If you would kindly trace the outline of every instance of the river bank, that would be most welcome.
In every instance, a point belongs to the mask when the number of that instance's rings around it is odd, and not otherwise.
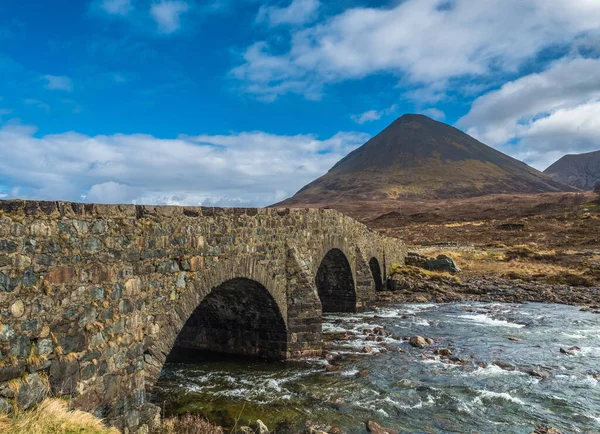
[[[376,305],[383,306],[394,304],[412,302],[430,302],[441,303],[471,301],[486,302],[521,303],[525,302],[554,303],[581,306],[595,313],[600,313],[600,288],[563,285],[554,285],[535,282],[529,282],[510,280],[498,278],[485,279],[480,277],[467,280],[458,280],[449,275],[421,274],[413,270],[409,273],[396,275],[390,280],[389,284],[392,290],[378,293]]]

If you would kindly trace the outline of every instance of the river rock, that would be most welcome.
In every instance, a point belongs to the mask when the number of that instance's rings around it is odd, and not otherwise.
[[[364,346],[366,347],[363,347],[362,352],[365,353],[370,353],[372,352],[372,348],[368,346]]]
[[[336,364],[330,364],[326,366],[326,371],[329,372],[336,372],[340,370],[341,368],[341,366]]]
[[[343,434],[343,432],[339,426],[335,425],[334,425],[329,429],[328,433],[331,434]]]
[[[554,428],[544,425],[542,425],[537,428],[530,434],[562,434],[561,432]]]
[[[494,360],[491,364],[499,367],[502,369],[511,371],[516,369],[514,365],[509,363],[496,360]]]
[[[411,302],[418,303],[426,303],[430,301],[431,300],[427,297],[423,296],[416,296],[412,298]]]
[[[254,431],[257,434],[269,434],[269,430],[263,422],[259,419],[257,419],[255,423],[251,425],[251,427]]]
[[[547,378],[549,375],[549,373],[545,371],[533,369],[530,370],[526,372],[533,377],[535,377],[543,379]]]
[[[443,356],[450,356],[452,355],[452,351],[449,349],[438,349],[434,351],[434,353]]]
[[[304,432],[306,434],[327,434],[327,431],[324,430],[325,427],[315,424],[311,421],[310,420],[306,422],[306,424]]]
[[[409,342],[413,347],[420,348],[424,348],[429,345],[430,345],[428,341],[424,338],[420,336],[412,336],[414,337],[410,337]]]
[[[567,355],[575,355],[575,353],[581,350],[581,348],[576,346],[574,346],[566,349],[561,347],[559,352]]]
[[[387,428],[383,428],[382,426],[377,423],[373,421],[368,421],[366,424],[366,428],[368,432],[375,434],[398,434],[398,431],[391,429]]]
[[[383,328],[381,327],[376,327],[375,329],[374,327],[373,333],[377,335],[385,337],[387,334]]]

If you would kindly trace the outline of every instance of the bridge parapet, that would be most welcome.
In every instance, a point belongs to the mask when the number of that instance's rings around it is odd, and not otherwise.
[[[94,412],[124,430],[134,431],[153,420],[157,409],[149,401],[149,394],[173,346],[204,348],[270,357],[301,357],[320,353],[322,305],[315,280],[325,256],[333,250],[342,252],[347,261],[356,296],[356,309],[365,309],[373,298],[375,285],[368,261],[375,257],[385,276],[393,263],[403,263],[405,250],[399,241],[379,236],[354,220],[330,209],[237,209],[227,208],[80,204],[62,202],[0,201],[0,400],[22,404],[25,399],[7,386],[21,380],[21,395],[47,380],[54,395],[72,395],[74,407]],[[217,348],[214,336],[229,343]]]

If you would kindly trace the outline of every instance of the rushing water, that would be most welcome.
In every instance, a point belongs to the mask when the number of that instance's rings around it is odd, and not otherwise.
[[[530,433],[539,424],[547,424],[568,432],[600,432],[600,316],[565,305],[463,303],[459,304],[407,304],[362,314],[338,314],[325,316],[324,331],[332,339],[348,332],[349,340],[331,340],[326,344],[328,352],[346,355],[338,372],[326,372],[324,359],[275,363],[247,360],[206,360],[190,364],[167,364],[157,388],[155,400],[168,413],[196,412],[226,426],[232,426],[239,416],[239,425],[260,417],[271,429],[284,419],[299,429],[308,420],[326,424],[337,424],[347,433],[364,433],[364,422],[370,419],[401,432],[441,432]],[[414,349],[402,338],[414,335],[432,337],[436,344],[424,350]],[[381,342],[366,341],[364,330],[382,326],[390,335]],[[435,348],[448,348],[464,363],[458,363],[433,354]],[[571,356],[561,353],[559,348],[580,347]],[[532,369],[543,374],[545,379],[530,375]],[[374,348],[370,354],[361,352],[366,345]],[[493,364],[497,360],[504,368]]]

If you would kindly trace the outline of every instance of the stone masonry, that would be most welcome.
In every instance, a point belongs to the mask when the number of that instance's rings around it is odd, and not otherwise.
[[[404,264],[405,249],[399,240],[382,237],[350,218],[332,210],[284,209],[225,209],[201,207],[167,207],[24,201],[0,201],[0,409],[28,408],[43,397],[47,387],[54,396],[70,396],[74,407],[94,413],[125,432],[145,432],[158,419],[158,407],[149,402],[150,393],[173,346],[279,358],[293,358],[320,355],[321,345],[322,296],[327,296],[327,311],[367,309],[375,296],[374,264],[380,264],[380,276],[387,277],[393,264]]]

